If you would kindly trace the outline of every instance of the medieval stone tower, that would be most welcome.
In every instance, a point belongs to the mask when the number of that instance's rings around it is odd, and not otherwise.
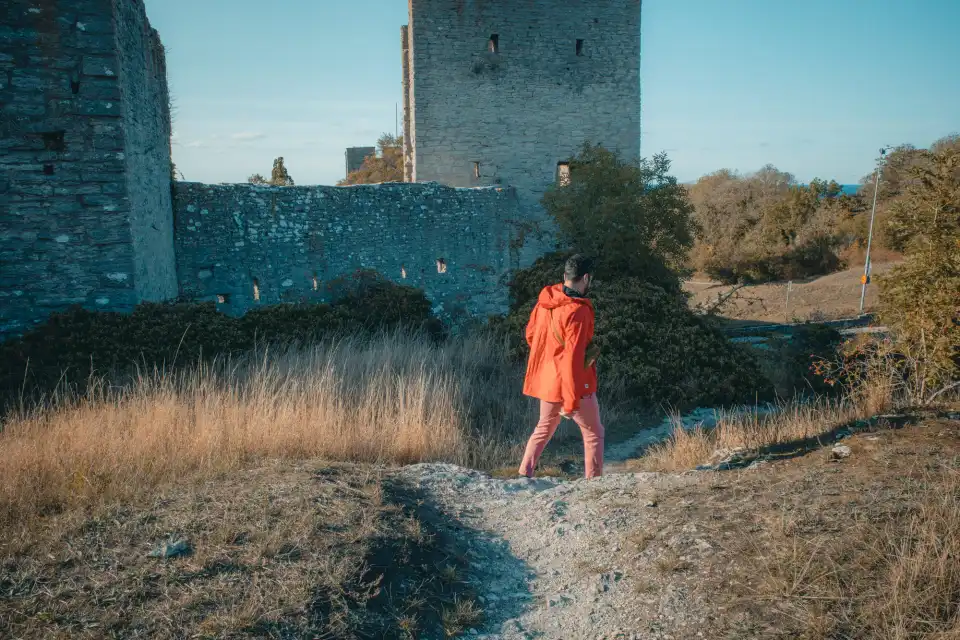
[[[102,310],[129,310],[139,301],[168,299],[177,296],[171,195],[170,122],[164,51],[157,33],[148,22],[142,0],[3,0],[0,4],[0,335],[21,331],[50,313],[74,304]]]
[[[640,152],[640,36],[641,0],[409,0],[409,24],[402,29],[404,105],[405,179],[411,182],[433,181],[460,187],[501,184],[515,186],[522,205],[534,205],[563,171],[563,165],[585,140],[605,145],[631,159]]]

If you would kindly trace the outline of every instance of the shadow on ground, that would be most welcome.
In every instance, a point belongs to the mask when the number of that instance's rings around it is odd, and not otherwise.
[[[389,595],[391,615],[401,621],[404,613],[396,608],[395,603],[429,597],[440,606],[420,608],[419,633],[404,635],[402,621],[397,629],[399,634],[381,637],[445,638],[482,630],[494,632],[506,621],[518,617],[533,600],[528,585],[533,576],[531,567],[513,555],[507,543],[497,536],[473,528],[455,513],[444,513],[423,491],[395,475],[384,484],[388,500],[402,509],[409,522],[417,522],[422,529],[422,543],[414,549],[388,544],[380,547],[371,562],[371,571],[382,574],[382,593]],[[415,554],[412,558],[398,563],[397,554]],[[470,514],[470,507],[463,505],[462,515]],[[428,628],[433,635],[421,635]],[[379,606],[375,600],[370,606]]]

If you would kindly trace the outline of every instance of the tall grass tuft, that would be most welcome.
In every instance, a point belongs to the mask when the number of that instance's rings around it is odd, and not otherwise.
[[[97,379],[84,395],[57,394],[41,406],[23,408],[6,417],[0,435],[0,519],[6,520],[98,501],[127,498],[136,493],[192,474],[208,475],[237,468],[260,458],[300,459],[313,458],[380,463],[407,463],[439,460],[483,468],[513,456],[535,420],[531,403],[520,395],[522,371],[510,361],[505,346],[490,337],[474,336],[438,345],[410,334],[392,333],[365,340],[350,338],[313,345],[263,349],[247,355],[171,373],[159,370],[143,371],[130,382],[116,387]]]

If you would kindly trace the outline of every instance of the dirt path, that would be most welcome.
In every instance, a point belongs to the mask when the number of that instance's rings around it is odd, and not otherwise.
[[[676,426],[670,418],[606,449],[607,474],[600,479],[572,481],[550,478],[504,480],[450,464],[422,464],[403,468],[401,476],[425,492],[449,519],[455,536],[458,528],[471,530],[469,536],[459,535],[471,545],[471,579],[480,594],[488,617],[485,633],[476,635],[487,638],[627,639],[676,637],[675,630],[704,621],[688,619],[691,611],[705,609],[689,606],[690,593],[685,589],[668,587],[656,598],[643,594],[652,580],[656,581],[663,558],[656,554],[631,559],[632,570],[616,565],[628,550],[637,547],[638,525],[635,514],[638,505],[656,510],[658,493],[700,481],[696,474],[622,473],[617,463],[635,455],[640,449],[667,438]],[[696,530],[687,528],[665,546],[682,550],[685,555],[710,552],[709,545],[696,539]],[[713,409],[699,409],[681,418],[685,428],[714,425],[717,415]],[[636,572],[637,561],[648,570]]]

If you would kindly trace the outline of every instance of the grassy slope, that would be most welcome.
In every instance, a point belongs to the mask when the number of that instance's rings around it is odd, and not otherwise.
[[[640,500],[626,508],[637,524],[629,543],[614,561],[628,573],[648,575],[649,583],[638,598],[684,590],[705,602],[716,638],[855,638],[887,640],[960,638],[960,497],[960,420],[928,417],[901,429],[860,433],[843,441],[853,450],[850,458],[833,459],[830,446],[751,470],[700,473],[690,485],[661,493],[653,510]],[[679,547],[671,543],[680,536],[693,540]]]
[[[402,638],[461,631],[477,623],[480,613],[464,583],[464,562],[453,541],[434,529],[415,492],[392,481],[378,468],[365,465],[276,464],[226,473],[195,482],[183,482],[123,504],[75,509],[5,528],[0,543],[3,573],[0,583],[0,626],[3,637],[233,637]],[[157,559],[148,554],[171,536],[189,540],[191,551],[180,557]]]

